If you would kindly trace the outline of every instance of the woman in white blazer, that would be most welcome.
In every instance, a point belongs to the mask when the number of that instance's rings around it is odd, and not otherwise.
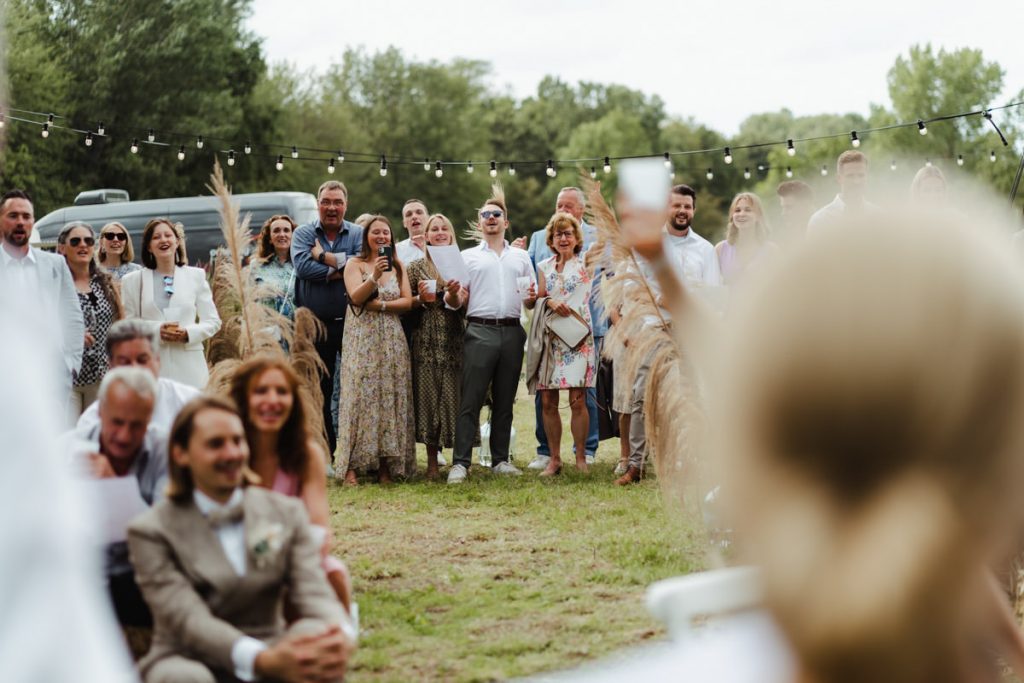
[[[149,220],[141,238],[143,269],[125,275],[120,285],[126,317],[151,321],[158,327],[161,340],[161,376],[201,389],[207,384],[209,375],[202,344],[220,329],[221,323],[204,270],[186,265],[184,237],[180,224],[174,224],[166,217]]]

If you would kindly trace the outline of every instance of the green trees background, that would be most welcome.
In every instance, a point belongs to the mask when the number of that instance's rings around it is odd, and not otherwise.
[[[6,103],[43,114],[25,117],[41,123],[49,111],[62,115],[55,125],[94,131],[102,120],[108,134],[86,148],[83,133],[57,128],[44,140],[39,126],[9,121],[0,164],[0,185],[28,188],[36,198],[37,215],[70,203],[83,188],[121,187],[136,199],[203,194],[214,157],[235,149],[237,163],[225,171],[235,191],[313,190],[327,177],[327,158],[346,153],[334,176],[350,187],[350,215],[378,211],[396,219],[406,197],[419,197],[463,226],[488,193],[490,160],[520,160],[513,177],[501,166],[515,235],[530,233],[547,222],[558,190],[594,168],[607,193],[615,188],[615,172],[604,175],[601,161],[560,166],[554,179],[544,174],[546,160],[663,153],[826,135],[1005,104],[995,100],[1006,84],[1003,70],[976,49],[934,50],[930,45],[914,46],[896,60],[888,75],[890,103],[871,105],[869,114],[831,113],[800,117],[787,110],[750,114],[736,135],[728,138],[707,124],[668,113],[660,98],[622,86],[544,78],[533,95],[520,100],[498,90],[490,65],[481,61],[415,62],[394,48],[375,53],[348,48],[336,62],[314,72],[301,72],[286,64],[266,64],[259,38],[245,29],[249,0],[0,0],[5,12]],[[834,158],[850,145],[848,137],[802,143],[794,158],[781,145],[734,152],[735,162],[727,167],[720,153],[675,157],[676,179],[699,190],[697,229],[710,237],[722,234],[725,208],[736,191],[752,190],[769,199],[788,169],[816,188],[823,204],[834,192]],[[876,171],[906,182],[925,158],[952,170],[957,155],[964,155],[964,169],[1006,194],[1013,179],[1024,131],[1024,107],[993,113],[1012,146],[1006,149],[983,117],[933,124],[924,138],[914,128],[860,136]],[[436,160],[450,162],[440,180],[433,173]],[[387,177],[378,174],[381,154],[389,160]],[[156,145],[145,142],[150,127],[157,131]],[[292,158],[291,145],[312,149]],[[140,140],[139,154],[128,152],[133,138]],[[275,171],[276,156],[284,156],[284,170]],[[253,144],[253,155],[241,152],[246,141]],[[1009,101],[1024,101],[1023,89]],[[182,145],[186,160],[176,159]]]

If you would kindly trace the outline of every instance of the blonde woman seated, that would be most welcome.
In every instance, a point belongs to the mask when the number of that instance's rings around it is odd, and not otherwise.
[[[347,259],[344,270],[344,280],[351,308],[346,316],[341,355],[341,394],[336,465],[346,484],[357,485],[359,476],[375,470],[380,483],[390,483],[393,477],[406,477],[415,471],[414,414],[412,401],[410,355],[398,315],[419,304],[420,299],[411,295],[406,269],[394,255],[392,230],[389,222],[384,216],[374,216],[363,231],[360,255]],[[391,248],[391,258],[378,255],[381,248]]]
[[[206,386],[209,376],[203,344],[220,329],[221,323],[204,270],[187,265],[183,230],[180,224],[175,224],[166,218],[154,218],[146,224],[142,238],[142,259],[144,268],[126,275],[121,282],[121,294],[126,318],[139,318],[149,321],[159,329],[160,338],[161,376],[201,389]]]
[[[553,367],[549,381],[541,378],[536,387],[541,397],[543,422],[551,454],[549,463],[540,476],[554,476],[561,472],[560,450],[562,427],[558,406],[561,392],[568,391],[571,414],[570,427],[575,447],[577,469],[587,472],[585,443],[589,426],[589,418],[585,401],[586,388],[594,386],[596,361],[592,331],[576,347],[571,348],[552,332],[547,338],[548,349]],[[546,227],[546,244],[555,255],[537,264],[538,298],[547,297],[546,306],[551,315],[566,317],[576,314],[592,330],[589,302],[592,290],[592,277],[582,258],[583,238],[580,222],[571,214],[559,212],[552,217]]]
[[[739,281],[748,268],[757,266],[762,261],[778,253],[778,247],[767,239],[769,231],[761,201],[756,194],[746,192],[737,194],[730,205],[726,239],[714,245],[724,285],[734,285]]]

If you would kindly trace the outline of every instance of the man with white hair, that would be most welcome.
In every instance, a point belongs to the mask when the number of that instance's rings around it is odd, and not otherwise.
[[[74,430],[66,437],[69,450],[76,450],[72,445],[87,442],[97,447],[97,451],[69,455],[84,459],[87,476],[97,479],[121,477],[135,477],[141,499],[150,506],[162,498],[167,486],[166,432],[150,423],[158,391],[157,381],[148,369],[121,366],[108,371],[101,383],[98,393],[99,423]],[[135,582],[126,541],[108,544],[106,551],[106,571],[109,591],[118,620],[125,626],[151,626],[152,618]]]
[[[148,370],[157,381],[156,400],[150,420],[150,424],[158,427],[165,432],[169,432],[172,424],[182,406],[201,394],[196,388],[165,377],[160,377],[160,344],[159,333],[148,322],[137,319],[127,319],[116,322],[109,328],[106,339],[106,350],[109,368],[128,367],[138,367]],[[98,402],[94,402],[80,415],[76,429],[85,429],[96,425],[100,422]]]

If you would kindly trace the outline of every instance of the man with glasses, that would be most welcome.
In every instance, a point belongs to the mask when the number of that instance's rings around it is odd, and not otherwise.
[[[524,250],[511,247],[504,237],[509,224],[504,198],[497,190],[478,212],[481,244],[461,252],[469,274],[469,282],[462,285],[468,294],[466,302],[467,323],[463,353],[463,374],[460,405],[456,426],[454,464],[449,473],[448,484],[465,482],[471,462],[472,447],[479,428],[479,416],[490,386],[492,399],[490,446],[494,473],[519,476],[522,472],[509,461],[509,448],[513,415],[513,405],[520,378],[526,334],[520,322],[521,306],[532,309],[536,301],[536,277],[529,257]],[[445,306],[452,307],[446,296]]]
[[[346,259],[360,253],[363,228],[344,219],[347,206],[347,188],[341,182],[330,180],[321,185],[317,193],[319,217],[309,224],[299,226],[292,235],[291,256],[295,271],[295,305],[308,307],[325,326],[327,336],[316,344],[317,351],[326,368],[321,380],[321,388],[324,399],[322,409],[332,461],[337,439],[337,425],[332,416],[331,405],[337,361],[342,345],[345,315],[348,299],[343,277],[343,271]]]
[[[33,316],[40,319],[48,328],[44,343],[53,345],[53,358],[59,362],[60,398],[65,403],[70,400],[73,375],[80,370],[84,350],[85,332],[84,319],[72,277],[63,257],[29,247],[29,240],[34,224],[34,209],[30,197],[22,190],[11,190],[0,197],[0,289],[9,300],[21,302],[32,309]],[[66,415],[66,406],[61,406],[60,416]]]

